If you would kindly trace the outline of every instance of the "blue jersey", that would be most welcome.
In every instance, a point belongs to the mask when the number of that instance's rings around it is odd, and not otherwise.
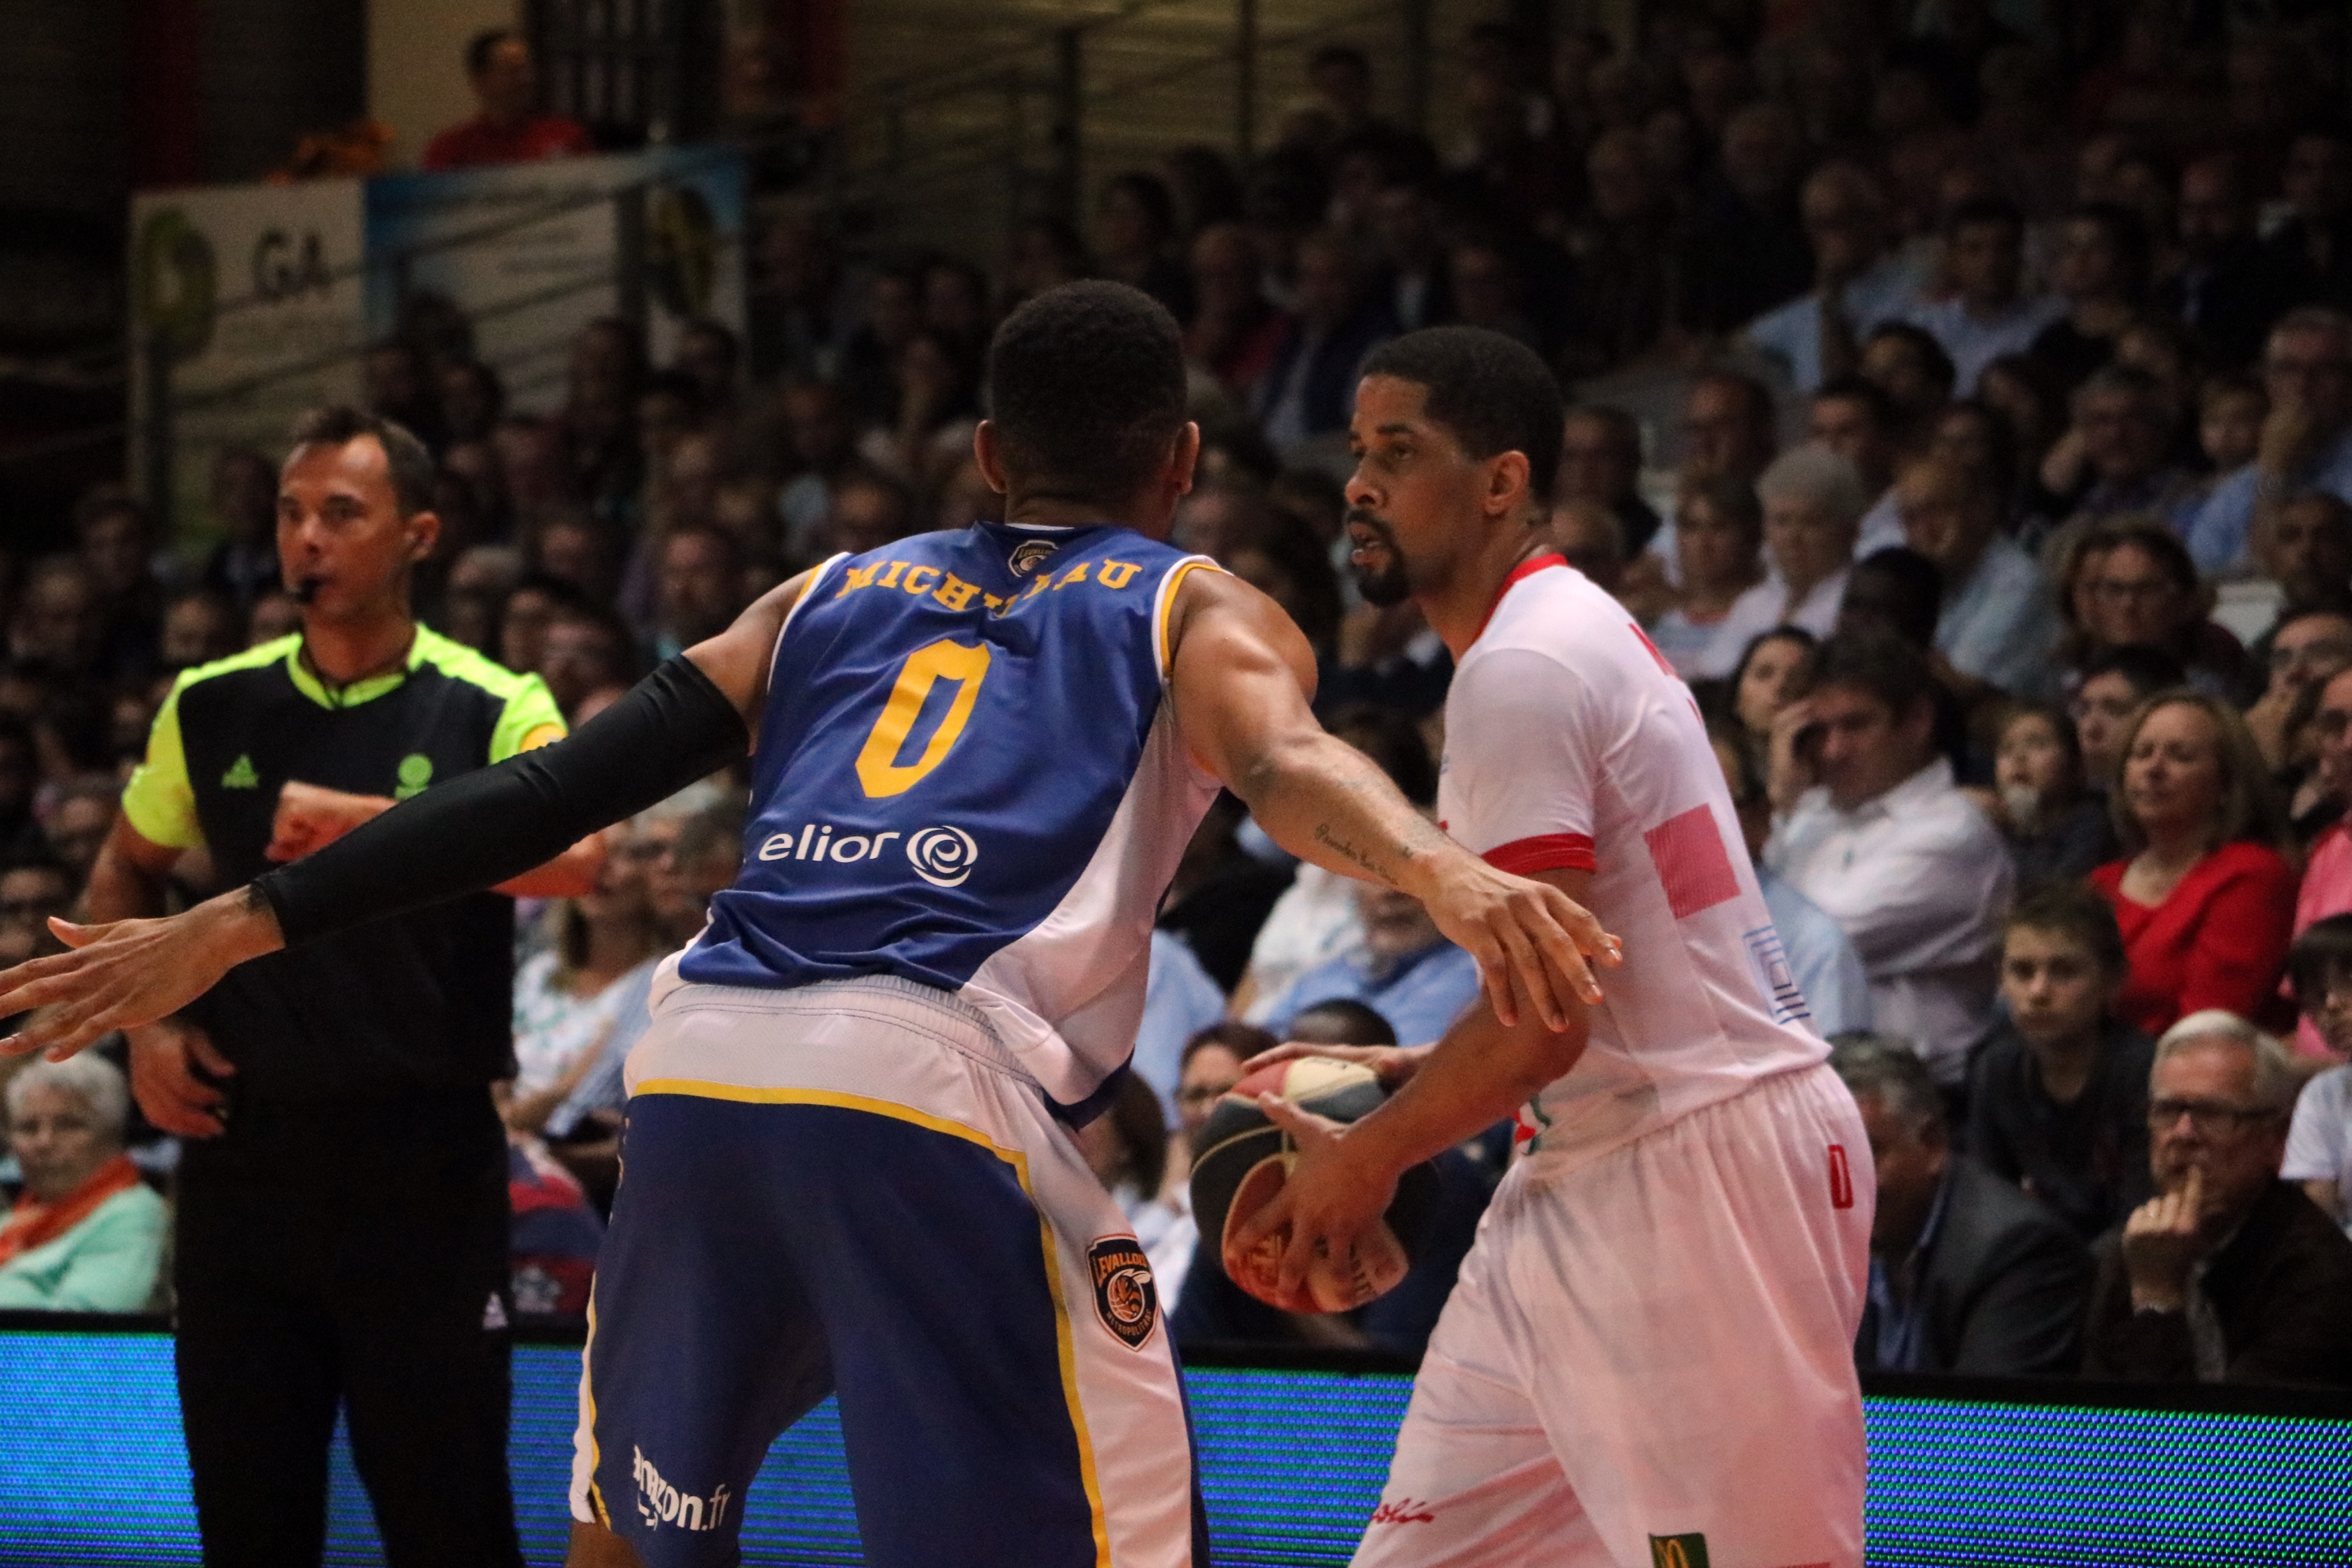
[[[1058,1102],[1085,1102],[1128,1059],[1139,1023],[1156,906],[1218,784],[1186,754],[1165,696],[1170,607],[1183,576],[1210,563],[1115,526],[1048,529],[981,523],[825,562],[786,620],[775,651],[753,773],[743,870],[678,964],[686,981],[774,988],[883,973],[962,994]]]

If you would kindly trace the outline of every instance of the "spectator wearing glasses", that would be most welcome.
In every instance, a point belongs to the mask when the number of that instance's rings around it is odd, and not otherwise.
[[[2168,654],[2186,669],[2189,685],[2217,696],[2234,697],[2243,689],[2243,650],[2231,634],[2207,618],[2211,600],[2185,546],[2161,521],[2138,517],[2104,524],[2084,538],[2076,601],[2084,643],[2088,649],[2149,648]]]
[[[2191,689],[2176,688],[2147,699],[2126,729],[2119,786],[2109,800],[2124,855],[2092,873],[2091,883],[2116,907],[2130,971],[2116,1007],[2121,1017],[2149,1034],[2158,1034],[2184,1016],[2217,1009],[2250,1017],[2263,1009],[2274,991],[2288,947],[2295,898],[2295,873],[2276,847],[2286,841],[2287,826],[2258,749],[2233,708]]]
[[[1876,1182],[1867,1298],[1854,1350],[1861,1369],[1992,1375],[2063,1375],[2074,1364],[2092,1266],[2084,1243],[2042,1205],[1952,1147],[1942,1096],[1926,1066],[1903,1040],[1879,1034],[1848,1034],[1836,1038],[1830,1061],[1852,1092],[1868,1134]]]
[[[2097,1245],[2098,1274],[2086,1326],[2083,1373],[2091,1379],[2352,1386],[2352,1243],[2305,1193],[2280,1177],[2295,1084],[2294,1070],[2284,1049],[2241,1017],[2208,1009],[2181,1018],[2158,1040],[2149,1086],[2150,1166],[2158,1194]]]
[[[2352,1067],[2342,1064],[2352,1056],[2352,915],[2338,914],[2319,921],[2299,935],[2289,956],[2289,973],[2305,1027],[2315,1030],[2336,1063],[2310,1079],[2296,1099],[2282,1165],[2282,1179],[2299,1184],[2315,1203],[2348,1232],[2352,1232]]]
[[[2007,1017],[1977,1056],[1971,1071],[1967,1145],[1972,1156],[2045,1205],[2087,1242],[2120,1221],[2148,1196],[2147,1088],[2154,1051],[2151,1040],[2116,1017],[2112,1006],[2127,967],[2113,910],[2095,893],[2080,884],[2049,883],[2024,895],[2003,925],[2000,989]]]
[[[2309,758],[2297,756],[2297,737],[2310,717],[2316,692],[2336,674],[2352,665],[2352,615],[2331,610],[2296,614],[2279,622],[2270,632],[2264,660],[2269,676],[2261,696],[2245,710],[2246,724],[2284,790],[2293,789],[2288,771]]]
[[[2293,309],[2273,327],[2267,340],[2262,371],[2271,405],[2253,465],[2218,486],[2187,526],[2189,548],[2200,571],[2226,574],[2242,564],[2262,520],[2298,489],[2316,488],[2352,502],[2352,317],[2321,306]]]

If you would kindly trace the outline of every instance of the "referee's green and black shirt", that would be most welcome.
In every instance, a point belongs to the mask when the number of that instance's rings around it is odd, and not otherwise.
[[[155,719],[146,759],[127,786],[121,805],[130,825],[147,840],[170,848],[208,847],[224,885],[246,883],[270,866],[265,856],[280,788],[290,779],[352,793],[406,799],[439,782],[562,737],[563,719],[541,679],[510,673],[471,650],[420,626],[404,668],[333,692],[304,667],[298,634],[182,674]],[[239,1093],[275,1100],[349,1099],[384,1092],[469,1088],[511,1074],[512,901],[485,893],[240,965],[190,1010],[236,1069]]]

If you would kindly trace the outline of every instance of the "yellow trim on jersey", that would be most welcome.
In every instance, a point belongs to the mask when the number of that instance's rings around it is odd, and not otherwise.
[[[152,724],[146,756],[124,787],[120,804],[126,822],[142,837],[161,848],[181,850],[200,846],[205,841],[187,770],[184,746],[179,725],[178,699],[192,673],[183,673],[173,683]]]
[[[1037,1212],[1048,1288],[1055,1310],[1058,1357],[1066,1397],[1074,1427],[1099,1568],[1111,1568],[1108,1527],[1088,1430],[1078,1389],[1072,1323],[1063,1292],[1057,1249],[1050,1218],[1036,1200],[1024,1152],[1003,1147],[978,1129],[887,1100],[835,1092],[791,1088],[762,1088],[689,1079],[652,1079],[637,1085],[631,1095],[674,1094],[744,1103],[809,1104],[859,1111],[900,1121],[965,1141],[985,1149],[1013,1167],[1021,1188]]]
[[[1171,635],[1173,606],[1183,579],[1196,569],[1220,573],[1224,570],[1213,559],[1204,556],[1191,556],[1177,562],[1162,580],[1155,611],[1155,643],[1160,676],[1164,683],[1171,674],[1172,656]]]
[[[596,1437],[592,1352],[597,1325],[593,1281],[586,1311],[586,1334],[583,1341],[581,1390],[584,1423],[589,1449],[588,1489],[591,1505],[598,1523],[607,1530],[612,1530],[610,1514],[602,1497],[598,1473],[601,1464],[601,1447]]]

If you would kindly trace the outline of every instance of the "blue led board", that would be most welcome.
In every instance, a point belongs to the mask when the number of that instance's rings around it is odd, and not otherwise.
[[[1870,1563],[1886,1568],[1975,1568],[2006,1564],[2113,1568],[2214,1568],[2352,1563],[2352,1420],[1904,1397],[1871,1400]],[[0,1564],[194,1564],[198,1558],[167,1338],[155,1333],[0,1332]],[[1410,1380],[1395,1374],[1200,1367],[1188,1375],[1218,1568],[1344,1563],[1378,1493]],[[745,1503],[744,1555],[751,1563],[855,1564],[861,1561],[835,1411],[828,1403],[782,1438]],[[530,1563],[562,1562],[578,1360],[574,1348],[530,1343],[516,1350],[512,1458],[519,1520]],[[337,1443],[327,1561],[342,1565],[380,1563],[371,1521],[345,1449]]]

